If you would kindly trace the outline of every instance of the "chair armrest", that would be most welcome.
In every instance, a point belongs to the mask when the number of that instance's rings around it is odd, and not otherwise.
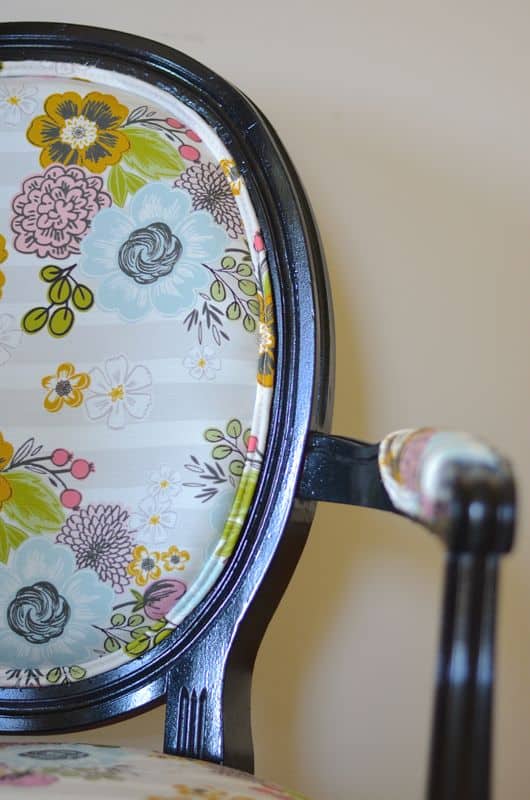
[[[511,469],[507,461],[492,448],[468,434],[423,429],[399,431],[388,436],[378,445],[317,433],[309,434],[297,495],[303,500],[321,500],[359,505],[402,514],[424,525],[444,541],[447,549],[445,581],[437,672],[427,800],[490,800],[492,719],[498,567],[501,556],[511,549],[514,537],[515,515],[515,488]]]
[[[467,433],[443,431],[432,428],[421,428],[400,431],[387,435],[380,444],[378,461],[382,482],[396,510],[423,524],[444,539],[449,550],[454,552],[503,553],[510,551],[513,543],[515,510],[515,493],[513,476],[509,463],[494,449],[484,442]]]

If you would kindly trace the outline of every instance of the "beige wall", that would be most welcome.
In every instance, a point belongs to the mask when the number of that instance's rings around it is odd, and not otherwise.
[[[140,33],[178,47],[210,65],[253,97],[277,128],[300,171],[319,220],[335,297],[338,348],[335,431],[373,440],[398,427],[431,423],[482,433],[512,457],[519,475],[522,507],[518,550],[503,572],[496,759],[496,797],[528,800],[530,712],[529,546],[525,496],[529,493],[530,384],[529,334],[530,278],[530,7],[524,2],[394,0],[305,2],[240,0],[233,2],[102,2],[1,0],[4,19],[65,19]],[[423,794],[440,583],[441,551],[418,527],[377,513],[322,505],[298,571],[263,644],[256,668],[253,709],[258,772],[326,800],[414,800]],[[159,711],[82,737],[158,746],[163,714]]]

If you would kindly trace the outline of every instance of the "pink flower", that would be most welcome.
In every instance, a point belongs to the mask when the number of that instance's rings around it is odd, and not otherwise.
[[[10,771],[6,764],[0,764],[0,788],[5,785],[14,786],[47,786],[57,781],[58,777],[48,774],[30,770]]]
[[[23,253],[35,253],[39,258],[50,257],[61,260],[80,252],[80,242],[88,231],[91,221],[99,210],[111,205],[111,197],[103,188],[102,178],[76,166],[65,167],[59,164],[53,164],[41,174],[31,176],[24,181],[21,193],[14,198],[12,205],[14,213],[11,225],[16,236],[14,243],[15,249]]]
[[[293,800],[293,795],[285,793],[281,788],[272,784],[265,785],[259,786],[254,786],[250,787],[256,792],[261,793],[278,800]]]
[[[150,585],[144,594],[144,613],[151,619],[159,619],[166,616],[173,607],[178,599],[184,595],[187,587],[185,583],[176,579],[162,579]]]

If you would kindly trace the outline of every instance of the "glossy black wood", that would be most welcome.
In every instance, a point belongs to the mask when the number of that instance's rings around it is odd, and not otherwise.
[[[302,473],[298,490],[298,496],[307,499],[334,502],[366,507],[398,513],[391,501],[382,482],[378,464],[379,444],[370,444],[356,440],[312,432],[308,437]]]
[[[447,556],[445,587],[442,618],[442,627],[435,701],[428,794],[429,800],[485,800],[490,797],[491,769],[492,719],[497,574],[499,555],[475,556],[460,553]]]
[[[491,789],[492,714],[495,670],[495,636],[497,605],[497,585],[499,558],[513,547],[515,520],[515,492],[513,479],[508,465],[504,464],[496,471],[478,467],[454,464],[450,466],[447,478],[451,487],[451,498],[445,509],[441,509],[434,528],[446,543],[448,549],[435,700],[428,789],[428,800],[489,800]]]
[[[260,484],[238,547],[215,587],[170,637],[149,653],[110,672],[68,687],[0,689],[0,731],[21,733],[64,731],[106,723],[168,699],[165,747],[168,752],[195,755],[248,769],[253,766],[250,733],[250,674],[261,635],[289,579],[306,538],[314,510],[314,503],[294,497],[308,431],[329,429],[333,383],[333,335],[328,285],[318,234],[300,180],[271,126],[246,97],[203,65],[171,49],[140,38],[97,29],[62,24],[12,23],[0,25],[0,60],[36,59],[80,62],[123,72],[175,93],[213,126],[235,159],[249,189],[268,250],[277,320],[277,370],[269,437]]]

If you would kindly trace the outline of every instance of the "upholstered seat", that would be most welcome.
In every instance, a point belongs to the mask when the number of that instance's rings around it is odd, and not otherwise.
[[[302,795],[292,793],[270,783],[265,783],[246,773],[205,762],[166,755],[160,752],[110,746],[30,741],[0,744],[0,796],[32,799],[47,797],[62,800],[97,798],[101,800],[233,800],[265,800],[270,797],[279,800],[303,800]]]

